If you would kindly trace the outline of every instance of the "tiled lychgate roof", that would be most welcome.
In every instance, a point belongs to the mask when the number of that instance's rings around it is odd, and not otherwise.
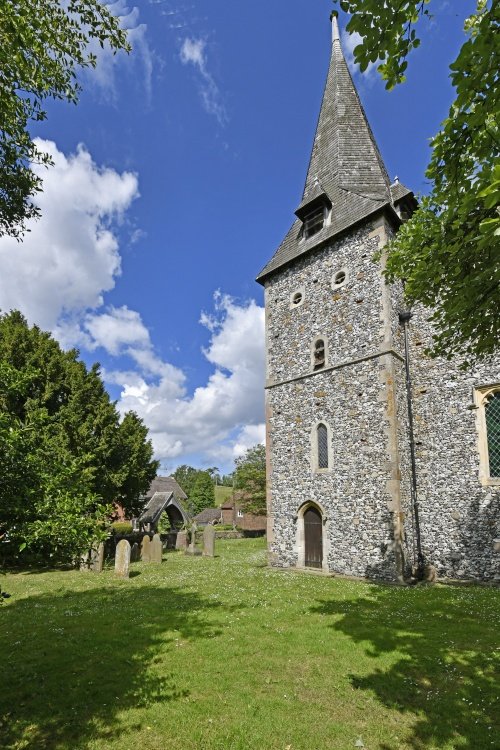
[[[187,499],[187,496],[177,482],[174,477],[170,476],[169,477],[157,476],[152,482],[145,497],[149,498],[153,496],[155,492],[173,492],[177,499],[183,500]]]
[[[311,206],[323,195],[331,207],[331,220],[319,232],[308,238],[303,236],[301,219],[295,221],[274,256],[256,278],[261,283],[271,273],[381,210],[387,208],[395,222],[400,222],[392,205],[403,196],[403,189],[410,193],[401,183],[396,183],[397,197],[393,196],[387,172],[346,63],[341,46],[336,19],[333,19],[333,38],[330,64],[302,199],[297,212],[302,218],[310,202]]]
[[[139,519],[140,522],[144,524],[152,523],[156,523],[161,514],[166,507],[170,500],[174,497],[173,492],[155,492],[144,509]]]

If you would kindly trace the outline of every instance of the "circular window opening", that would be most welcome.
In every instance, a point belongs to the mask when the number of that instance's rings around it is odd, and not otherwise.
[[[334,284],[336,285],[340,285],[344,283],[346,279],[346,275],[345,271],[340,271],[334,275]]]
[[[293,295],[292,299],[292,303],[295,305],[297,305],[301,303],[303,298],[301,292],[297,292]]]

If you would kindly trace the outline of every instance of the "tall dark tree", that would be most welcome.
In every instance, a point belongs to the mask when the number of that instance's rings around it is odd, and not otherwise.
[[[138,515],[143,508],[143,502],[140,498],[145,494],[151,482],[156,476],[160,462],[153,460],[153,448],[151,442],[148,438],[148,431],[144,424],[134,411],[126,413],[118,428],[117,441],[117,469],[114,477],[114,481],[118,488],[116,499],[129,517]]]
[[[0,552],[13,556],[22,546],[54,560],[71,560],[101,537],[113,502],[118,500],[130,508],[147,488],[157,469],[145,428],[135,414],[127,414],[120,425],[119,415],[104,387],[97,365],[88,370],[75,351],[64,352],[52,337],[35,326],[30,328],[19,312],[0,316],[0,470],[2,478],[0,485],[0,534],[5,536]]]

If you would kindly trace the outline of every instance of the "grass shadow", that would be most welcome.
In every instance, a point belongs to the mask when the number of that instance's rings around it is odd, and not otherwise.
[[[118,737],[131,728],[125,728],[120,718],[126,710],[161,702],[175,701],[188,695],[187,684],[175,683],[171,674],[165,674],[154,664],[157,657],[175,647],[175,637],[189,640],[213,637],[220,632],[211,624],[210,614],[219,604],[205,600],[196,594],[172,587],[159,589],[152,586],[129,589],[119,583],[118,587],[106,584],[82,591],[69,590],[33,596],[2,606],[2,687],[0,691],[0,729],[3,748],[45,749],[86,747],[90,739]]]
[[[366,654],[389,665],[383,669],[379,666],[369,673],[364,669],[349,675],[353,689],[367,691],[386,707],[416,714],[410,735],[406,740],[409,746],[418,750],[441,748],[459,748],[463,750],[477,750],[498,747],[500,708],[498,702],[498,648],[499,592],[491,589],[435,587],[399,588],[388,586],[373,586],[369,596],[347,601],[322,601],[311,610],[331,618],[331,627],[364,647]],[[379,750],[397,750],[397,746],[382,744]]]

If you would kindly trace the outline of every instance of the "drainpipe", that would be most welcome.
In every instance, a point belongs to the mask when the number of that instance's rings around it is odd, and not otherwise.
[[[409,437],[411,464],[411,501],[412,505],[416,540],[417,558],[417,576],[418,580],[423,580],[425,562],[421,544],[421,537],[419,515],[419,507],[417,489],[417,479],[413,419],[412,396],[412,389],[410,369],[408,333],[408,325],[412,315],[409,311],[399,312],[399,322],[403,326],[404,334],[406,385]]]

